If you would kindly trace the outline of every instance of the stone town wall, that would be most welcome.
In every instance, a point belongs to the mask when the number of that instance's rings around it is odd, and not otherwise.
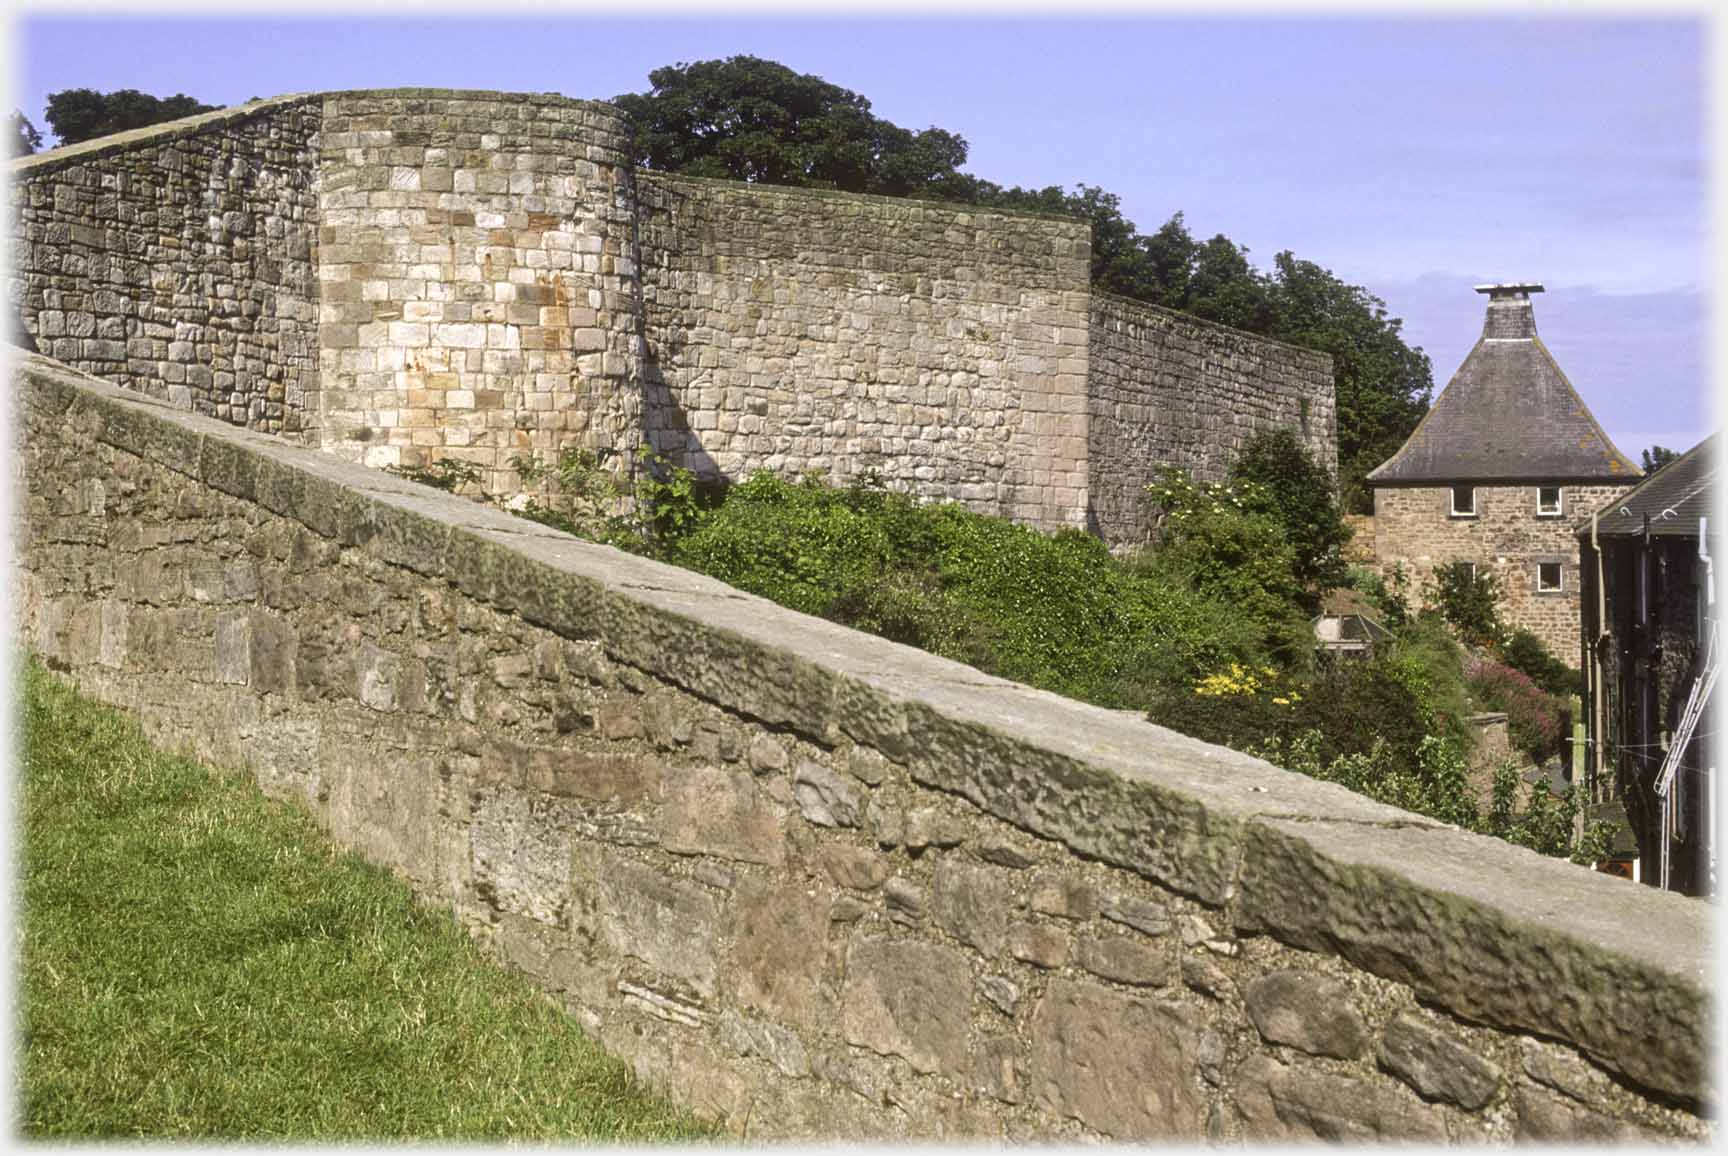
[[[1087,494],[1086,381],[1089,230],[1082,222],[906,200],[644,174],[639,177],[651,436],[657,448],[706,476],[741,477],[754,470],[825,471],[837,482],[874,469],[886,480],[925,495],[960,501],[974,510],[1051,527],[1084,524]]]
[[[1455,562],[1474,562],[1478,574],[1491,573],[1499,582],[1503,620],[1511,627],[1527,629],[1542,640],[1550,652],[1575,668],[1581,663],[1578,524],[1634,484],[1637,479],[1618,485],[1562,485],[1562,516],[1537,517],[1537,486],[1479,486],[1475,488],[1476,517],[1452,517],[1449,487],[1380,487],[1375,490],[1374,534],[1380,569],[1388,573],[1395,561],[1403,563],[1413,597],[1418,599],[1437,568]],[[1537,563],[1562,562],[1562,591],[1537,591]]]
[[[1296,430],[1311,451],[1335,476],[1337,468],[1335,405],[1331,357],[1146,304],[1095,292],[1091,295],[1088,394],[1090,421],[1088,440],[1094,526],[1113,544],[1145,541],[1150,534],[1156,510],[1144,492],[1163,466],[1179,466],[1201,481],[1223,481],[1237,449],[1256,432],[1281,426]]]
[[[44,353],[120,384],[224,420],[291,435],[303,428],[314,409],[318,384],[316,250],[318,207],[316,180],[321,108],[317,98],[291,95],[80,144],[12,162],[8,195],[13,257],[7,296]]]
[[[1378,804],[1238,754],[779,608],[701,577],[623,554],[270,437],[178,411],[35,357],[21,357],[10,381],[21,406],[22,528],[18,610],[24,640],[89,692],[136,711],[160,739],[253,772],[268,791],[312,809],[336,838],[391,866],[563,1000],[600,1041],[689,1104],[751,1134],[847,1137],[1614,1139],[1706,1136],[1709,906],[1637,887]]]
[[[611,107],[549,95],[402,89],[327,94],[319,161],[321,350],[324,390],[319,446],[371,466],[423,465],[435,458],[455,458],[479,468],[488,492],[516,490],[515,458],[554,459],[565,446],[635,446],[638,407],[630,376],[636,305],[630,254],[631,213],[623,122]]]

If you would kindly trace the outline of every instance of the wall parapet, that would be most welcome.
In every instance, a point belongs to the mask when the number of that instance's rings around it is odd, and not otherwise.
[[[697,1108],[787,1134],[1446,1139],[1701,1136],[1708,1088],[1707,905],[1609,878],[1378,804],[1242,755],[786,610],[722,585],[118,389],[41,357],[21,356],[11,379],[23,411],[22,635],[91,693],[137,711],[158,736],[252,771],[272,794],[300,799],[342,841],[391,866],[562,997],[602,1042]]]

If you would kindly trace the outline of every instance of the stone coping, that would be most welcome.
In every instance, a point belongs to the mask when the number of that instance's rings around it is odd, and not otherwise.
[[[12,160],[8,171],[17,178],[91,160],[144,145],[180,139],[246,121],[268,112],[291,106],[321,100],[326,93],[300,93],[283,95],[104,136]]]
[[[790,186],[708,177],[703,177],[639,168],[634,171],[638,180],[671,185],[681,183],[724,190],[769,193],[797,198],[819,199],[891,206],[912,206],[955,214],[1027,219],[1071,224],[1077,232],[1083,231],[1089,246],[1092,226],[1085,220],[1065,214],[1025,208],[989,206],[914,197],[902,197],[805,186]]]
[[[1689,1104],[1709,1103],[1709,904],[1641,887],[1371,801],[1339,788],[1129,717],[983,674],[963,665],[788,610],[703,576],[584,541],[445,493],[130,393],[40,356],[21,354],[12,369],[14,391],[34,390],[51,409],[95,418],[100,440],[177,472],[570,638],[598,639],[611,656],[712,702],[825,744],[866,743],[904,764],[916,782],[963,796],[990,814],[1091,857],[1123,867],[1224,912],[1237,928],[1342,957],[1371,972],[1411,985],[1420,998],[1482,1023],[1571,1042],[1637,1084]]]
[[[614,104],[568,97],[555,93],[514,93],[486,90],[403,87],[399,88],[370,88],[285,94],[67,145],[10,161],[8,171],[16,177],[91,160],[143,145],[174,140],[233,125],[281,108],[339,97],[378,97],[402,99],[430,99],[508,102],[593,108],[623,118]]]
[[[1177,310],[1101,290],[1094,287],[1091,291],[1094,301],[1124,311],[1135,310],[1151,315],[1168,317],[1185,323],[1230,335],[1249,338],[1255,342],[1286,349],[1315,358],[1324,359],[1328,375],[1332,373],[1332,356],[1325,352],[1227,325]]]

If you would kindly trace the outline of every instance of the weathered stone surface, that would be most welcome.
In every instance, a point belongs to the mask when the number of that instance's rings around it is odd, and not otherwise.
[[[1012,893],[993,871],[950,861],[942,864],[934,874],[931,909],[935,924],[962,942],[976,948],[987,957],[993,957],[1001,950]]]
[[[964,840],[966,832],[964,825],[958,821],[957,817],[941,809],[925,807],[912,809],[907,815],[902,842],[909,850],[917,851],[929,847],[955,847]]]
[[[776,866],[784,862],[786,840],[780,821],[748,772],[732,772],[713,767],[683,768],[665,780],[665,799],[662,841],[667,850],[687,854],[709,854],[740,861]]]
[[[1098,903],[1092,888],[1083,881],[1072,877],[1047,877],[1037,881],[1031,890],[1030,903],[1033,911],[1073,920],[1092,919],[1098,912]]]
[[[637,958],[663,976],[687,984],[694,994],[705,999],[715,995],[718,972],[718,941],[721,917],[718,903],[700,887],[670,878],[623,857],[607,856],[588,867],[600,897],[599,908],[587,917],[587,932],[608,943],[617,954]]]
[[[1021,998],[1022,993],[1019,987],[1006,977],[994,975],[986,975],[979,978],[978,987],[985,999],[1005,1015],[1012,1016]]]
[[[1440,1111],[1422,1103],[1413,1094],[1349,1077],[1282,1064],[1266,1055],[1252,1055],[1238,1067],[1235,1077],[1235,1104],[1245,1138],[1251,1141],[1319,1139],[1337,1141],[1410,1140],[1438,1143],[1448,1139]]]
[[[1204,1105],[1192,1073],[1198,1065],[1199,1023],[1192,1011],[1180,1005],[1125,995],[1097,985],[1053,978],[1032,1017],[1029,1089],[1034,1102],[1042,1108],[1076,1119],[1116,1140],[1156,1139],[1179,1140],[1200,1136]]]
[[[985,1094],[1008,1104],[1018,1104],[1024,1101],[1025,1074],[1019,1039],[1013,1036],[994,1036],[981,1040],[976,1051],[974,1066],[974,1082],[976,1087]]]
[[[1225,972],[1216,963],[1202,955],[1187,953],[1181,957],[1181,972],[1184,983],[1191,988],[1218,999],[1230,998],[1235,992],[1235,984]]]
[[[1169,948],[1120,935],[1099,935],[1080,938],[1076,953],[1076,960],[1082,968],[1102,978],[1134,986],[1160,987],[1169,984],[1173,967]]]
[[[1066,962],[1070,946],[1070,935],[1060,927],[1022,922],[1015,922],[1009,926],[1007,936],[1008,952],[1015,958],[1045,969],[1058,969]]]
[[[819,827],[857,827],[862,816],[862,797],[856,786],[820,764],[807,760],[800,763],[794,777],[794,793],[804,818]]]
[[[1577,1055],[1552,1044],[1525,1038],[1518,1041],[1518,1052],[1522,1069],[1530,1078],[1586,1104],[1599,1103],[1613,1085],[1604,1073]]]
[[[1482,1108],[1492,1100],[1499,1086],[1500,1072],[1495,1065],[1475,1054],[1468,1046],[1428,1024],[1412,1013],[1405,1013],[1393,1019],[1383,1031],[1377,1054],[1379,1064],[1409,1084],[1426,1099],[1449,1102],[1469,1110]]]
[[[890,869],[888,862],[881,854],[866,848],[860,848],[845,844],[831,844],[822,850],[823,865],[830,877],[840,886],[856,890],[869,891],[880,887],[888,876]]]
[[[804,1043],[796,1033],[777,1024],[727,1010],[721,1013],[718,1022],[720,1044],[743,1056],[757,1056],[769,1062],[783,1075],[794,1079],[808,1077],[811,1073],[810,1059]]]
[[[1132,928],[1150,936],[1168,935],[1171,925],[1167,909],[1160,904],[1130,899],[1117,899],[1104,904],[1100,912],[1103,918]]]
[[[999,835],[992,835],[980,840],[975,849],[979,857],[987,862],[1013,869],[1025,869],[1039,862],[1035,849],[1026,843]]]
[[[854,746],[848,749],[845,758],[845,765],[847,772],[869,786],[879,786],[887,780],[891,765],[886,757],[879,752],[865,746]]]
[[[748,751],[748,763],[755,771],[766,772],[782,770],[787,764],[788,758],[784,745],[766,734],[758,734],[751,740]]]
[[[1700,905],[1683,897],[1637,889],[1613,889],[1571,865],[1463,832],[1407,826],[1394,831],[1353,824],[1309,824],[1267,819],[1253,826],[1236,911],[1238,924],[1306,949],[1337,952],[1381,975],[1410,985],[1422,997],[1469,1019],[1569,1040],[1643,1085],[1692,1097],[1703,1087],[1706,1004],[1700,978],[1708,967]]]
[[[1270,1042],[1288,1045],[1309,1053],[1353,1060],[1363,1055],[1370,1040],[1365,1023],[1352,1004],[1348,990],[1338,982],[1313,973],[1286,970],[1270,973],[1249,984],[1244,994],[1246,1011],[1262,1037]]]
[[[799,1027],[814,1027],[830,1018],[830,1006],[822,985],[825,952],[821,949],[828,925],[829,903],[824,895],[809,893],[753,878],[740,879],[735,895],[734,958],[737,970],[736,992],[739,1002],[783,1023]]]
[[[923,889],[912,881],[903,877],[896,877],[887,881],[883,889],[890,916],[902,922],[914,923],[923,918],[927,908],[927,898]]]
[[[1520,1085],[1514,1095],[1516,1114],[1516,1139],[1523,1140],[1600,1144],[1605,1143],[1648,1143],[1661,1137],[1635,1125],[1614,1119],[1576,1103],[1527,1085]]]
[[[918,1072],[938,1072],[955,1076],[963,1073],[966,1051],[966,1017],[972,977],[964,955],[954,949],[910,940],[861,939],[853,940],[848,952],[842,1004],[842,1028],[846,1041],[884,1055],[900,1055]]]

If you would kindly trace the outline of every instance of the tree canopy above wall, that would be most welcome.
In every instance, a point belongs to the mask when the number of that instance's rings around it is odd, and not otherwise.
[[[1089,221],[1093,231],[1091,281],[1096,288],[1324,352],[1334,357],[1341,486],[1352,510],[1371,509],[1363,476],[1394,453],[1426,412],[1434,386],[1428,355],[1402,341],[1400,320],[1387,315],[1384,300],[1287,251],[1277,254],[1269,273],[1252,266],[1246,249],[1222,234],[1197,242],[1177,211],[1155,232],[1145,235],[1122,213],[1119,196],[1094,185],[1007,188],[961,170],[969,151],[964,137],[944,129],[907,130],[873,115],[869,99],[821,79],[753,56],[659,67],[649,75],[650,91],[613,98],[633,123],[637,162],[654,171],[930,199],[1063,214]]]

